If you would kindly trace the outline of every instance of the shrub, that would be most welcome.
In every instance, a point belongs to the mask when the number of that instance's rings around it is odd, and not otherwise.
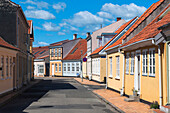
[[[151,110],[153,107],[155,109],[159,109],[159,105],[157,101],[153,101],[153,102],[150,106]]]

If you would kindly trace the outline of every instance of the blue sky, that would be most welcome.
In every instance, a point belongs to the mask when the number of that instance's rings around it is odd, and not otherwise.
[[[35,37],[34,46],[43,46],[59,41],[66,39],[72,39],[74,33],[78,33],[78,37],[86,38],[85,37],[86,32],[92,32],[98,29],[99,29],[101,24],[104,26],[108,25],[116,21],[116,17],[121,17],[127,21],[135,17],[136,16],[140,16],[146,9],[150,7],[151,4],[156,2],[159,0],[11,0],[14,2],[20,5],[21,5],[22,8],[28,20],[33,20],[34,28],[34,33]]]

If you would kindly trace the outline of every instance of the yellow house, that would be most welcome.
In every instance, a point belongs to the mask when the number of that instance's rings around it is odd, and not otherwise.
[[[62,72],[63,74],[62,69],[62,57],[63,59],[62,49],[64,48],[60,47],[50,47],[50,68],[51,66],[50,71],[50,75],[54,76],[54,75],[58,76],[62,76]]]
[[[3,94],[4,94],[11,91],[17,87],[17,79],[18,79],[16,75],[17,75],[16,72],[17,72],[16,69],[16,55],[19,50],[19,49],[9,44],[4,40],[0,37],[0,87],[1,85],[0,90],[0,95]]]
[[[125,59],[125,86],[124,84],[125,90],[125,94],[130,95],[134,94],[133,93],[132,89],[136,90],[137,91],[139,95],[141,100],[143,100],[147,102],[151,102],[156,101],[161,105],[159,106],[165,105],[168,103],[167,92],[167,75],[166,71],[167,67],[166,62],[167,64],[166,57],[166,44],[164,40],[164,35],[157,29],[162,25],[170,23],[170,17],[169,6],[164,10],[149,24],[139,33],[121,46],[120,49],[124,51]],[[164,14],[164,16],[161,15]]]

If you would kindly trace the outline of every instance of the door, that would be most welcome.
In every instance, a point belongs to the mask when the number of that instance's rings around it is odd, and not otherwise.
[[[47,63],[45,64],[46,68],[46,74],[44,75],[49,76],[49,63]]]
[[[138,72],[138,93],[140,93],[140,71],[141,73],[140,68],[141,70],[140,65],[140,55],[136,57],[138,57],[138,70],[137,68]]]
[[[52,75],[54,75],[54,64],[52,64]]]
[[[141,66],[140,59],[141,61],[140,55],[140,51],[136,51],[135,60],[135,72],[134,83],[134,87],[136,91],[137,89],[139,95],[140,93],[140,85],[141,87],[140,83],[141,85],[140,81],[140,77],[141,73],[140,74],[141,70],[140,72],[141,68],[140,64]]]

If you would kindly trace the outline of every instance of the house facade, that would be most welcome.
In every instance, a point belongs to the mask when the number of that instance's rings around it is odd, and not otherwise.
[[[168,97],[167,96],[167,75],[164,74],[167,72],[166,57],[166,47],[163,40],[158,40],[158,37],[164,37],[158,33],[160,32],[157,28],[165,24],[169,23],[169,17],[167,11],[169,11],[168,9],[169,1],[165,0],[160,0],[152,5],[131,27],[121,38],[111,45],[104,50],[107,52],[107,69],[106,73],[107,77],[107,87],[113,86],[111,88],[119,92],[123,95],[123,94],[128,95],[133,95],[133,91],[137,91],[141,101],[152,103],[150,102],[157,101],[161,106],[167,104]],[[117,82],[112,80],[110,79],[116,79],[119,72],[120,76]],[[115,73],[113,78],[111,73]],[[166,16],[160,16],[163,15],[167,14]],[[120,84],[116,83],[121,82]]]
[[[79,41],[69,53],[63,60],[62,63],[63,61],[63,76],[81,76],[83,74],[82,71],[82,61],[83,57],[86,53],[87,49],[87,41],[84,39],[83,39],[79,40]]]
[[[17,75],[16,68],[17,70],[16,63],[16,56],[19,50],[18,48],[13,46],[8,43],[2,38],[0,36],[0,86],[4,86],[0,88],[0,95],[3,95],[14,90],[17,86]]]
[[[50,76],[63,76],[63,61],[62,63],[63,58],[67,56],[67,55],[72,49],[79,41],[80,39],[81,41],[81,38],[77,38],[77,34],[74,34],[73,36],[73,40],[66,40],[51,44],[49,48],[50,48]]]
[[[0,34],[3,38],[6,41],[11,44],[15,46],[20,50],[17,54],[16,60],[17,58],[16,66],[18,67],[16,71],[17,73],[17,88],[21,88],[23,85],[28,83],[30,78],[29,74],[32,73],[31,70],[28,69],[29,65],[29,59],[32,60],[29,58],[30,44],[30,38],[28,35],[28,30],[30,26],[29,25],[26,18],[20,5],[14,3],[9,0],[1,0],[0,3],[1,4],[0,11],[0,25],[1,23],[0,29],[1,33]],[[4,28],[8,28],[9,29],[4,29]]]
[[[91,56],[90,56],[93,51],[94,51],[102,45],[105,45],[115,34],[114,32],[122,25],[125,23],[125,20],[121,19],[117,19],[118,21],[107,26],[95,31],[90,35],[90,33],[87,33],[87,39],[86,37],[87,43],[87,75],[90,80],[92,79],[96,81],[103,82],[104,80],[102,77],[101,80],[99,75],[100,71],[101,70],[95,71],[96,70],[91,68],[95,65],[96,65],[95,68],[100,68],[99,64],[103,65],[104,65],[104,61],[106,60],[102,59],[103,57],[101,59],[103,61],[103,64],[102,64],[98,58],[96,59],[95,57],[93,60]],[[105,72],[106,71],[101,71],[104,72],[103,75],[105,75]],[[103,67],[105,66],[101,66]],[[103,33],[105,34],[102,34]]]
[[[49,55],[50,53],[49,46],[43,46],[41,47],[34,47],[33,50],[33,55],[35,56],[34,59],[34,76],[36,77],[40,77],[49,76],[49,68],[50,70],[49,66],[50,68],[49,58],[50,60]]]

